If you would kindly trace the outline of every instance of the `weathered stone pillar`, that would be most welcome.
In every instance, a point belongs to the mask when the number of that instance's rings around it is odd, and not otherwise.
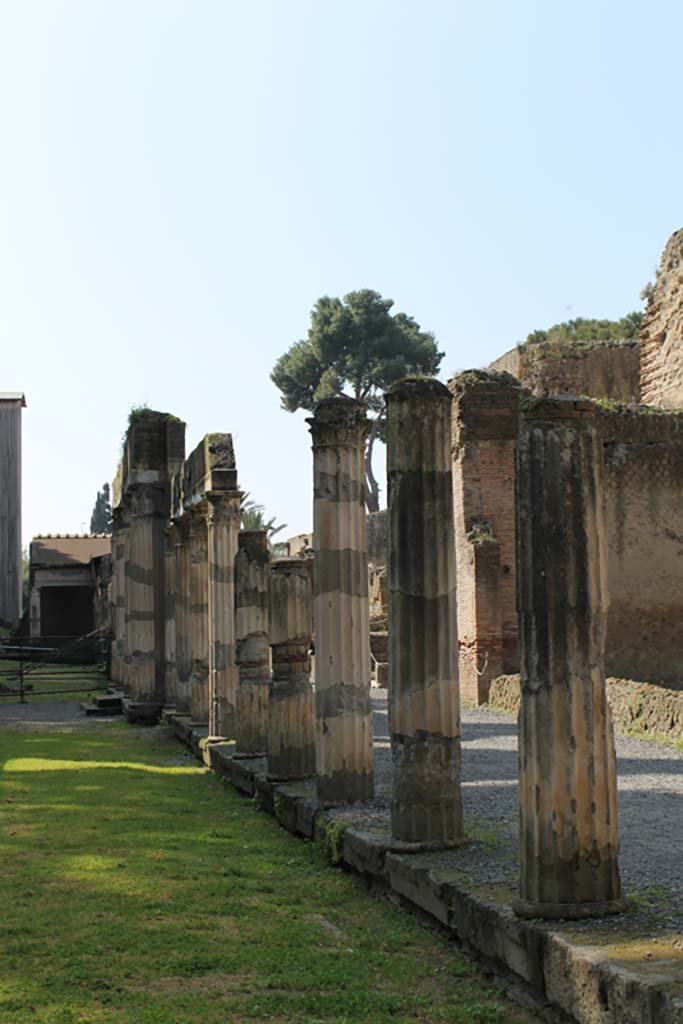
[[[154,717],[164,700],[164,654],[165,624],[164,601],[164,532],[167,514],[166,503],[167,496],[163,486],[137,483],[129,487],[126,498],[129,521],[125,582],[126,598],[126,636],[128,671],[128,684],[132,700],[141,707],[134,712],[135,717]]]
[[[209,577],[208,570],[208,539],[206,509],[203,505],[191,508],[188,512],[190,572],[189,587],[189,650],[191,654],[190,697],[190,709],[192,720],[198,723],[209,723],[209,627],[208,604]]]
[[[112,589],[111,593],[112,613],[112,633],[111,682],[119,687],[124,685],[125,652],[124,650],[125,636],[125,540],[127,526],[121,507],[113,509],[112,538]]]
[[[463,841],[462,809],[460,786],[460,724],[458,682],[457,614],[455,595],[455,558],[451,456],[451,393],[437,380],[405,379],[387,391],[387,456],[389,535],[389,719],[394,775],[392,810],[392,836],[395,841],[424,848],[454,845]]]
[[[175,535],[175,527],[172,525],[165,530],[165,552],[164,556],[165,586],[165,698],[166,704],[175,706],[177,697],[177,678],[175,656],[175,553],[176,546]]]
[[[274,779],[294,779],[306,777],[315,771],[315,721],[313,692],[310,680],[310,654],[313,609],[310,560],[291,558],[272,562],[270,577],[269,624],[273,672],[268,705],[268,776]]]
[[[584,399],[536,399],[522,414],[517,449],[518,610],[520,629],[522,691],[519,743],[520,797],[520,898],[514,909],[524,917],[573,918],[617,912],[624,908],[620,894],[615,753],[611,718],[606,696],[603,660],[607,597],[603,516],[602,453],[595,427],[595,405]]]
[[[229,495],[209,494],[208,535],[208,588],[209,668],[209,732],[212,737],[232,738],[235,734],[236,700],[238,673],[235,661],[235,620],[234,605],[235,583],[234,569],[240,518],[240,493],[236,490]]]
[[[189,681],[192,669],[189,630],[190,551],[189,546],[189,521],[185,515],[175,519],[174,527],[176,551],[175,558],[175,595],[174,602],[175,624],[176,707],[177,711],[189,714],[191,701]]]
[[[235,611],[237,642],[236,656],[239,673],[239,686],[237,692],[236,751],[238,755],[264,755],[268,748],[268,700],[270,677],[270,653],[268,633],[269,551],[266,530],[240,531],[238,538],[238,551],[235,561]]]
[[[315,605],[316,641],[316,704],[317,726],[316,757],[317,795],[322,804],[348,803],[371,799],[373,792],[373,765],[369,635],[368,568],[364,495],[364,444],[368,426],[365,405],[345,396],[320,401],[309,421],[313,442],[314,484],[314,530],[316,594]]]

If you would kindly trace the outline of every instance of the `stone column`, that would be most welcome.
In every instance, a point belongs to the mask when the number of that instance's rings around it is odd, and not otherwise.
[[[189,584],[189,651],[191,655],[190,696],[190,711],[192,720],[197,723],[209,723],[209,631],[208,600],[209,583],[208,564],[208,538],[206,508],[203,506],[190,508],[188,513],[190,573]]]
[[[208,618],[209,640],[209,733],[211,737],[233,738],[235,734],[235,712],[238,675],[235,659],[235,620],[234,603],[235,585],[234,568],[240,517],[240,493],[236,491],[228,496],[209,494],[208,535]]]
[[[365,405],[352,399],[341,396],[319,402],[309,423],[313,440],[314,488],[314,532],[316,593],[315,606],[316,640],[316,704],[317,726],[316,757],[317,793],[320,803],[330,805],[371,799],[373,794],[373,764],[369,634],[368,571],[364,493],[364,444],[368,427]]]
[[[437,380],[405,379],[387,391],[387,454],[389,543],[389,719],[394,777],[392,808],[392,837],[397,843],[413,844],[420,849],[455,845],[463,841],[462,808],[460,786],[460,734],[455,556],[451,456],[451,393]]]
[[[236,754],[249,756],[264,755],[268,748],[268,698],[270,678],[270,653],[268,633],[268,592],[270,559],[266,530],[243,531],[238,535],[238,552],[235,562],[235,608],[237,643],[237,661],[239,672],[239,687],[237,691]]]
[[[315,772],[315,721],[313,692],[310,680],[310,654],[313,609],[310,560],[292,558],[272,562],[270,578],[269,622],[273,672],[268,705],[268,776],[273,779],[299,779]]]
[[[189,535],[189,524],[187,516],[181,516],[175,520],[174,527],[176,552],[175,553],[175,590],[174,599],[175,633],[176,701],[176,711],[190,714],[190,691],[189,682],[191,674],[191,652],[189,644],[189,614],[190,564]]]
[[[129,717],[139,720],[155,717],[163,704],[164,696],[164,651],[165,629],[164,600],[164,530],[166,525],[165,490],[155,485],[137,484],[129,488],[126,497],[126,504],[129,515],[127,555],[125,575],[126,609],[127,680],[131,698],[138,707],[131,710]]]
[[[612,723],[606,696],[603,660],[607,598],[605,565],[606,551],[603,517],[602,451],[595,423],[595,406],[586,399],[535,399],[521,417],[517,451],[518,612],[520,629],[522,691],[519,738],[520,803],[520,898],[514,907],[522,917],[573,918],[617,912],[623,909],[618,868],[618,828],[615,756]]]
[[[175,535],[175,528],[172,524],[165,532],[165,553],[164,557],[165,593],[165,699],[166,704],[175,706],[177,698],[177,679],[175,655],[175,553],[176,546]]]
[[[125,623],[125,536],[126,526],[122,510],[118,507],[113,510],[112,523],[112,569],[111,610],[112,632],[111,682],[117,686],[123,686]]]

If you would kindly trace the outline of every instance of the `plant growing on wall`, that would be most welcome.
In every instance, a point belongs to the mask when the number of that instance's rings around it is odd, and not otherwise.
[[[444,353],[439,352],[433,334],[423,331],[414,319],[401,312],[392,313],[393,300],[384,298],[376,291],[365,289],[348,293],[343,299],[322,296],[314,305],[306,339],[295,342],[277,361],[270,376],[280,391],[282,408],[292,413],[298,409],[312,410],[320,399],[346,394],[367,403],[371,419],[371,428],[367,439],[365,456],[366,502],[368,511],[379,510],[379,487],[372,470],[372,455],[375,442],[383,439],[385,416],[383,393],[392,383],[405,376],[418,374],[433,375],[437,373]]]

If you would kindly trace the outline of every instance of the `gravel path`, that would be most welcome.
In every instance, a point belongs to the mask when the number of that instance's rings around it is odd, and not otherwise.
[[[683,932],[683,751],[649,741],[617,738],[621,835],[620,867],[626,894],[637,894],[643,911],[651,910],[659,926]],[[466,829],[473,842],[444,856],[445,866],[462,868],[483,884],[515,886],[517,873],[517,732],[515,719],[505,714],[481,709],[462,709],[462,784]],[[386,822],[391,798],[392,770],[385,691],[373,690],[374,707],[376,799],[371,803],[338,809],[335,813],[345,820],[351,818],[360,825]],[[0,729],[93,728],[100,728],[116,718],[87,719],[76,702],[54,702],[0,705]]]
[[[640,894],[643,906],[656,912],[664,929],[683,929],[683,751],[650,741],[617,737],[618,779],[621,845],[620,866],[625,893]],[[462,712],[462,790],[466,829],[470,835],[483,836],[487,841],[477,866],[477,878],[493,884],[517,881],[517,729],[515,717],[496,712],[466,707]],[[391,758],[388,731],[386,692],[374,690],[375,765],[377,798],[374,806],[388,808],[391,794]]]

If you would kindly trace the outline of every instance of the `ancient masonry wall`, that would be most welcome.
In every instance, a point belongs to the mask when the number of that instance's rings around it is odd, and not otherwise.
[[[656,280],[649,296],[641,334],[641,399],[643,403],[670,409],[683,407],[683,229],[673,234],[667,243],[661,258]]]
[[[515,582],[515,539],[514,458],[520,388],[511,375],[472,371],[454,378],[449,385],[454,396],[452,424],[458,632],[460,689],[464,698],[480,703],[486,702],[490,680],[505,672],[516,671],[518,666]]]
[[[608,589],[609,597],[605,657],[607,675],[649,682],[680,683],[683,648],[683,534],[679,521],[683,489],[683,416],[646,411],[598,409],[598,423],[604,453]],[[460,682],[462,697],[480,703],[486,701],[491,679],[518,670],[515,578],[514,457],[520,401],[528,403],[534,399],[508,375],[469,371],[450,382],[455,398],[453,410],[453,460]]]
[[[624,403],[637,403],[640,399],[640,351],[638,340],[626,340],[622,342],[568,343],[538,342],[521,345],[505,354],[490,365],[489,370],[510,373],[525,387],[537,395],[583,395],[594,398],[608,398]]]
[[[649,682],[680,682],[683,677],[683,529],[681,525],[681,506],[683,498],[683,415],[620,411],[600,413],[600,426],[605,460],[606,520],[608,544],[608,590],[610,599],[606,646],[606,669],[607,675]]]

